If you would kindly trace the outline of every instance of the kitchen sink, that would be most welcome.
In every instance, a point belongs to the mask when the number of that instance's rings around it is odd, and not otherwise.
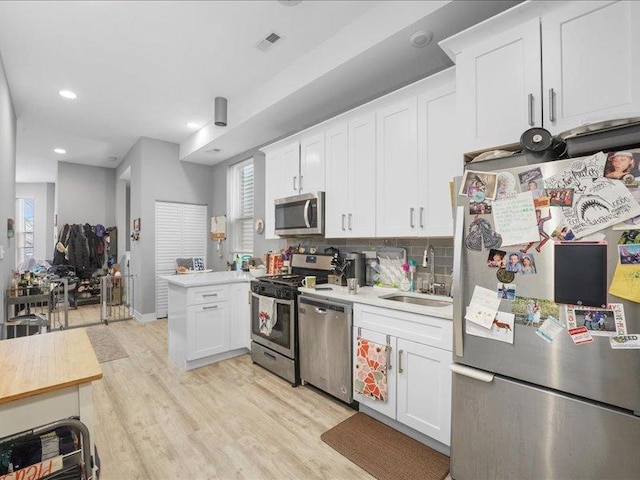
[[[411,295],[399,294],[394,294],[380,297],[382,299],[425,306],[432,307],[445,307],[453,305],[450,301],[446,301],[427,298],[420,297]]]

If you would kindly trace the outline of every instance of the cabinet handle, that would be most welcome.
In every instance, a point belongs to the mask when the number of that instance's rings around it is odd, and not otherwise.
[[[534,126],[534,111],[533,113],[534,107],[534,98],[533,94],[530,93],[528,96],[528,122],[529,126]]]
[[[216,297],[219,295],[216,293],[212,293],[214,294],[204,294],[201,296],[206,297]]]
[[[351,230],[352,230],[352,215],[350,212],[348,215],[348,229]]]
[[[550,122],[555,122],[556,120],[555,103],[555,93],[553,88],[550,88],[549,91],[549,116]]]
[[[424,211],[424,207],[420,207],[419,211],[419,215],[420,227],[422,230],[424,227],[423,217]]]
[[[342,220],[341,222],[342,230],[345,231],[345,219],[346,215],[344,214],[342,214]]]
[[[410,227],[413,228],[414,228],[414,210],[415,210],[412,206],[410,209]]]
[[[401,348],[398,352],[398,373],[403,373],[402,363],[402,359],[403,351]]]
[[[207,306],[203,307],[203,310],[217,309],[218,307],[218,305],[213,305],[211,306]]]
[[[298,188],[296,184],[297,176],[293,176],[293,190],[296,191],[298,190]]]

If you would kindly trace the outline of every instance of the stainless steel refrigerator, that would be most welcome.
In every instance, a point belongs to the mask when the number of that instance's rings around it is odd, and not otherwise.
[[[549,344],[536,334],[536,326],[513,323],[513,344],[466,334],[465,313],[476,285],[496,289],[499,282],[495,269],[488,268],[489,249],[471,250],[465,244],[471,222],[482,217],[492,224],[492,215],[470,215],[469,196],[457,195],[454,261],[454,350],[452,408],[451,474],[455,480],[502,479],[640,479],[640,350],[612,350],[607,336],[594,337],[594,343],[576,346],[565,329]],[[551,238],[537,253],[537,241],[529,250],[535,256],[537,275],[515,275],[516,296],[554,300],[555,245]],[[538,168],[544,179],[571,167],[573,159],[531,164],[531,157],[522,156],[469,164],[467,169],[493,172],[508,171],[517,181],[522,173]],[[608,302],[623,303],[628,333],[640,333],[640,304],[608,295]],[[622,232],[606,227],[607,255],[607,275],[611,278],[618,262],[617,242]],[[559,213],[544,224],[545,233],[550,235],[561,219]],[[511,312],[513,300],[501,299],[499,311]],[[525,249],[526,245],[498,247],[505,251]],[[596,280],[584,274],[584,286]],[[560,305],[560,322],[566,322]],[[551,207],[552,212],[560,212],[560,207]]]

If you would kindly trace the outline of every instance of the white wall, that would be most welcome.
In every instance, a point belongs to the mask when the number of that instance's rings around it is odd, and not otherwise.
[[[116,198],[115,169],[83,165],[65,162],[59,162],[56,194],[57,200],[58,228],[65,224],[83,224],[88,223],[92,225],[101,224],[106,227],[115,226]]]
[[[33,198],[35,206],[34,223],[34,255],[37,260],[53,259],[54,239],[54,233],[53,229],[54,217],[54,197],[55,185],[52,183],[18,183],[16,186],[16,198]]]
[[[0,292],[5,292],[10,278],[12,269],[15,268],[15,237],[10,239],[7,236],[7,218],[15,219],[15,191],[16,147],[16,118],[11,95],[8,85],[2,60],[0,55],[0,247],[4,248],[4,257],[0,262]],[[0,318],[4,319],[4,294],[0,294]]]
[[[136,275],[135,302],[135,309],[139,317],[147,318],[155,313],[155,201],[161,201],[210,205],[212,185],[212,167],[179,161],[179,145],[149,138],[140,138],[118,167],[115,175],[118,179],[127,168],[131,167],[130,194],[130,219],[141,218],[141,227],[139,240],[131,243],[131,272]],[[212,242],[208,239],[208,257],[210,258]],[[208,217],[212,210],[208,207]]]

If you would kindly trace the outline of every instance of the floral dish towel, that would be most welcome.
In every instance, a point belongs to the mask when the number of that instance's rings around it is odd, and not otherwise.
[[[354,388],[356,392],[379,401],[387,401],[387,370],[389,346],[377,344],[358,336],[357,341],[357,355],[355,367],[355,371]]]

